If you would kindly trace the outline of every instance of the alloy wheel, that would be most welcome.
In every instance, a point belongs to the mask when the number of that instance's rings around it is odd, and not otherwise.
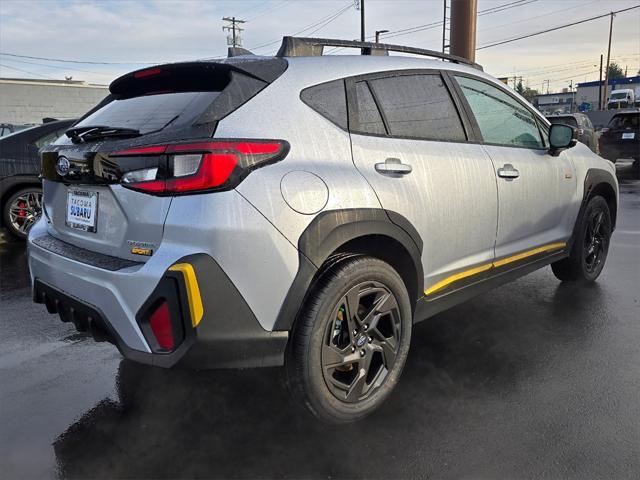
[[[340,400],[349,403],[358,402],[370,396],[383,384],[388,373],[392,369],[399,351],[401,335],[401,318],[398,303],[392,292],[380,282],[370,281],[353,286],[338,302],[328,323],[323,340],[321,356],[323,376],[327,386],[333,395]]]
[[[13,229],[22,234],[27,235],[30,229],[39,219],[42,213],[42,192],[38,191],[26,191],[14,198],[8,208],[9,220]]]
[[[603,210],[595,210],[589,218],[585,232],[584,255],[585,266],[588,273],[596,272],[603,261],[608,250],[609,232],[609,226],[607,223]]]

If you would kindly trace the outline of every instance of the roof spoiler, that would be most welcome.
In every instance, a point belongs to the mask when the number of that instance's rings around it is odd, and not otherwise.
[[[455,63],[467,65],[482,71],[482,66],[465,58],[453,55],[430,50],[406,46],[390,44],[334,39],[312,38],[284,36],[281,45],[276,57],[323,56],[324,47],[360,48],[363,55],[388,55],[389,51],[420,55],[445,60]]]

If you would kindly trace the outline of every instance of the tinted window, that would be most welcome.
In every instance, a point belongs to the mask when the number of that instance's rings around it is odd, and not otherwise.
[[[356,82],[355,90],[357,106],[357,130],[364,133],[383,134],[387,133],[383,122],[371,92],[366,82]]]
[[[439,140],[466,140],[466,136],[459,116],[447,89],[440,75],[403,75],[369,81],[383,112],[391,134],[396,136]]]
[[[464,77],[456,77],[465,97],[468,102],[477,122],[485,142],[509,146],[519,146],[531,148],[543,148],[543,143],[533,114],[517,101],[498,88],[483,82]]]
[[[343,79],[334,81],[308,88],[301,92],[301,99],[308,105],[322,115],[345,130],[347,129],[347,114],[345,88]]]
[[[578,124],[575,118],[571,117],[548,117],[548,119],[551,123],[556,124],[562,124],[569,125],[573,127],[578,127]]]
[[[100,126],[119,127],[137,129],[143,134],[162,129],[170,124],[183,124],[187,121],[199,117],[221,92],[181,92],[150,95],[114,100],[81,121],[74,127],[93,126]]]
[[[65,132],[65,128],[60,130],[57,130],[35,140],[34,143],[38,149],[42,148],[44,146],[48,145],[53,142]]]
[[[609,128],[631,128],[638,129],[640,122],[640,114],[628,114],[626,115],[617,115],[612,118],[609,124]]]

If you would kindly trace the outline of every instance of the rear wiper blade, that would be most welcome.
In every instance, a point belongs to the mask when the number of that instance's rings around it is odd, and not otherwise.
[[[140,136],[141,134],[139,130],[135,129],[120,127],[98,126],[85,126],[83,127],[78,127],[69,129],[64,133],[75,143],[80,143],[92,139],[111,137],[131,137]]]

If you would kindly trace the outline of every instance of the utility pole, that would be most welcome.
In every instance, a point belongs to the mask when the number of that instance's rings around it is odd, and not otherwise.
[[[605,77],[604,89],[603,94],[603,102],[606,106],[608,86],[609,74],[610,61],[610,57],[612,38],[612,31],[614,14],[615,13],[611,12],[610,21],[610,27],[608,45],[607,60],[606,64]]]
[[[231,44],[229,41],[227,42],[230,46],[235,47],[240,47],[242,43],[241,39],[240,34],[244,29],[236,25],[239,24],[246,23],[246,21],[238,19],[234,16],[235,17],[223,17],[222,20],[231,23],[223,26],[223,31],[227,30],[232,32],[232,37]]]
[[[451,8],[450,53],[467,59],[475,62],[476,40],[477,0],[451,0]]]
[[[390,31],[388,30],[376,30],[375,33],[375,43],[379,43],[379,40],[380,34],[387,33]]]
[[[602,110],[602,76],[603,70],[602,72],[603,66],[603,56],[601,53],[600,58],[600,68],[599,73],[600,71],[599,78],[599,89],[598,94],[599,92],[598,106],[598,110]]]
[[[442,0],[444,1],[443,10],[443,17],[442,38],[442,51],[443,55],[445,53],[446,45],[446,35],[447,13],[447,0]]]
[[[361,41],[364,42],[366,41],[365,28],[365,4],[364,6],[365,1],[363,0],[355,0],[356,8],[360,10],[361,32]]]

